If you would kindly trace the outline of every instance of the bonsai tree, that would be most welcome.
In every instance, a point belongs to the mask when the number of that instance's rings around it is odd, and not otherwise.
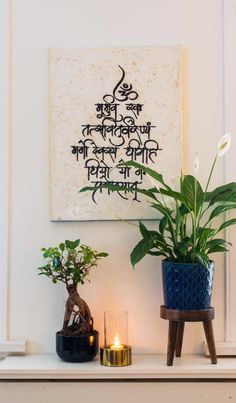
[[[65,311],[63,325],[61,333],[66,336],[82,336],[93,332],[93,319],[89,308],[87,304],[80,296],[77,289],[78,284],[84,284],[86,280],[89,281],[88,278],[91,268],[97,266],[97,262],[102,258],[107,256],[108,254],[104,252],[99,252],[92,250],[89,246],[80,244],[80,239],[73,241],[65,240],[65,242],[60,243],[59,247],[41,248],[43,257],[46,261],[44,265],[38,268],[39,275],[44,275],[50,278],[54,284],[61,282],[65,284],[67,291],[69,295],[65,305]]]
[[[224,229],[236,223],[236,218],[232,218],[223,222],[217,227],[215,219],[227,211],[236,208],[236,183],[234,182],[217,187],[215,190],[209,191],[209,185],[216,162],[229,148],[231,139],[229,134],[225,134],[220,140],[218,144],[218,149],[211,168],[204,190],[196,177],[192,175],[180,175],[178,192],[171,188],[166,182],[161,174],[150,168],[133,161],[121,162],[118,166],[126,166],[140,169],[149,176],[151,187],[147,189],[137,188],[136,191],[148,197],[150,201],[150,207],[156,210],[161,216],[157,230],[148,230],[142,222],[139,223],[139,227],[142,238],[132,251],[131,256],[131,262],[133,267],[147,254],[155,256],[162,256],[169,261],[192,263],[199,263],[208,268],[209,259],[209,255],[216,252],[223,252],[228,251],[229,242],[222,238],[217,237]],[[109,189],[110,191],[123,192],[133,191],[125,187],[116,185],[109,182],[99,187]],[[199,162],[197,156],[194,164],[195,174],[197,174]],[[94,191],[94,187],[85,187],[80,191]]]

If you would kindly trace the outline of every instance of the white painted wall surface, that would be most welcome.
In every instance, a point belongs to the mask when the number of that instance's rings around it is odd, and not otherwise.
[[[30,403],[34,400],[34,403],[63,403],[68,400],[72,403],[82,403],[86,402],[91,403],[95,402],[113,403],[128,402],[133,401],[136,403],[143,403],[147,402],[154,403],[159,402],[170,403],[174,402],[179,403],[189,403],[190,400],[193,403],[207,403],[212,402],[221,403],[236,402],[236,383],[172,383],[111,383],[113,382],[106,383],[48,383],[50,382],[37,383],[33,382],[29,384],[21,383],[8,383],[0,384],[0,394],[3,402],[16,403]]]
[[[91,47],[161,45],[182,45],[184,50],[184,104],[185,154],[191,168],[195,153],[200,153],[200,178],[205,179],[215,152],[216,144],[223,130],[222,67],[222,0],[148,0],[144,1],[130,0],[111,1],[79,0],[13,0],[13,137],[11,154],[12,166],[12,210],[10,232],[10,338],[15,339],[29,339],[28,351],[37,353],[54,351],[54,335],[61,325],[66,294],[62,286],[52,286],[46,278],[37,277],[36,268],[42,263],[39,250],[43,246],[55,245],[62,240],[79,238],[99,250],[105,250],[111,254],[91,275],[91,283],[80,289],[82,295],[90,305],[98,330],[103,332],[103,311],[108,308],[120,308],[129,310],[130,342],[138,353],[163,353],[166,349],[167,323],[159,318],[159,306],[162,301],[160,261],[150,257],[144,259],[133,272],[129,260],[129,253],[139,238],[138,229],[132,225],[116,222],[93,222],[53,223],[49,221],[48,76],[48,47]],[[224,313],[223,256],[216,256],[216,276],[213,303],[216,309],[215,332],[217,341],[224,338]],[[200,323],[187,326],[184,344],[184,353],[198,352],[204,338]],[[219,161],[212,186],[221,184],[223,179],[223,164]]]
[[[236,50],[235,46],[236,30],[236,4],[235,0],[227,0],[225,3],[225,52],[225,66],[224,70],[225,80],[225,129],[233,134],[232,139],[231,152],[225,162],[225,174],[227,182],[235,181],[236,175],[235,165],[236,159],[236,117],[235,113],[236,91],[236,79],[235,75],[236,63]],[[228,319],[226,323],[226,340],[233,342],[236,340],[236,294],[235,290],[236,276],[235,266],[236,262],[236,227],[231,227],[228,232],[228,237],[233,245],[231,252],[227,257],[228,269],[226,273],[226,291],[227,295],[226,306],[226,313]],[[232,213],[230,217],[234,217]]]

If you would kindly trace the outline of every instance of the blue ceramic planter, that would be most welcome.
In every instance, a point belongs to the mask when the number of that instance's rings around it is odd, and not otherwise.
[[[164,260],[162,262],[162,278],[163,284],[164,304],[168,309],[191,310],[197,310],[210,308],[211,303],[214,268],[214,262],[210,261],[208,268],[206,268],[200,264],[171,262]]]

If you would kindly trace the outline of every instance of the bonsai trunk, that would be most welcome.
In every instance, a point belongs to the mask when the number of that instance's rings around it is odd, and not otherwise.
[[[93,332],[93,319],[89,308],[87,304],[80,296],[77,290],[77,284],[72,284],[67,285],[67,290],[69,295],[65,305],[65,310],[63,326],[61,333],[66,336],[80,336],[88,334]]]

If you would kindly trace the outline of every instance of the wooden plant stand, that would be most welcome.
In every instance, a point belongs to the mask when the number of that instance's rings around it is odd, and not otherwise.
[[[179,358],[181,355],[185,322],[197,322],[201,321],[203,324],[206,339],[212,364],[217,364],[217,361],[215,345],[212,322],[214,318],[214,308],[210,307],[209,309],[199,310],[177,310],[169,309],[162,305],[160,308],[160,317],[163,319],[169,320],[168,345],[167,354],[167,366],[173,366],[174,355]]]

